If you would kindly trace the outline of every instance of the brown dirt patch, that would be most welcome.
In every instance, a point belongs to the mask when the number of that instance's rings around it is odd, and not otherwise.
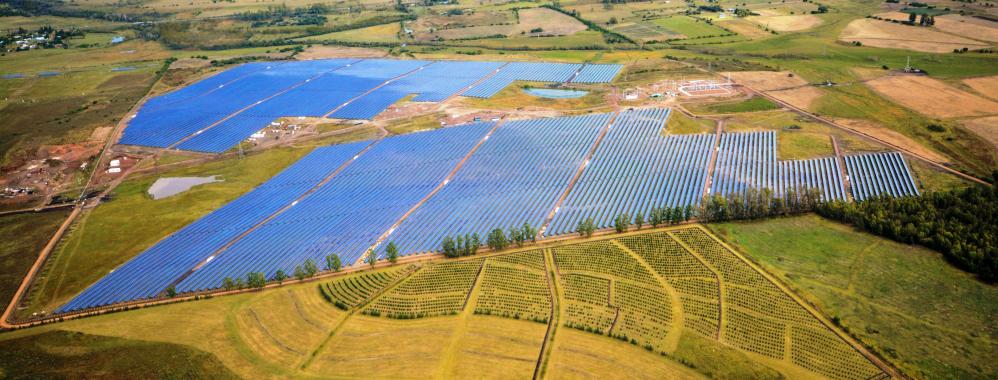
[[[113,127],[107,126],[109,127],[98,127],[94,129],[90,136],[89,141],[102,142],[106,140],[111,132],[113,131]]]
[[[811,86],[785,90],[773,91],[768,91],[765,93],[794,106],[806,110],[813,111],[811,107],[817,99],[818,99],[825,94],[819,88]]]
[[[211,61],[210,60],[187,58],[179,59],[170,65],[170,69],[195,69],[209,66]]]
[[[834,119],[835,122],[848,128],[859,131],[908,150],[924,157],[940,162],[947,162],[950,161],[943,156],[925,147],[906,136],[898,132],[879,125],[873,122],[864,120],[844,119]]]
[[[963,124],[966,128],[989,142],[996,148],[998,148],[998,116],[993,116],[963,121]]]
[[[824,22],[819,17],[812,15],[783,15],[779,16],[756,16],[750,17],[747,19],[761,25],[766,26],[770,29],[780,32],[789,32],[807,30],[816,27]]]
[[[909,75],[897,75],[880,78],[865,83],[873,90],[897,103],[927,116],[942,118],[987,115],[998,113],[998,103],[951,87],[940,81],[925,76]]]
[[[777,72],[773,71],[746,71],[742,72],[730,72],[720,73],[724,76],[729,76],[733,81],[761,91],[780,90],[804,86],[809,83],[798,76],[786,71]]]
[[[935,18],[935,28],[939,29],[946,32],[956,34],[973,39],[994,42],[998,42],[998,23],[973,17],[968,17],[954,14],[941,16]]]
[[[360,58],[367,57],[384,57],[388,55],[385,51],[371,48],[351,47],[325,46],[318,45],[308,48],[303,52],[295,56],[300,60],[305,60],[331,58],[354,57]]]
[[[858,19],[849,23],[840,34],[839,40],[846,42],[858,41],[868,46],[887,48],[902,49],[937,53],[950,52],[954,49],[965,48],[978,48],[987,47],[987,44],[977,41],[936,31],[930,28],[911,26],[871,19]]]
[[[998,76],[990,76],[988,77],[983,77],[964,79],[962,82],[980,94],[993,99],[998,100]]]

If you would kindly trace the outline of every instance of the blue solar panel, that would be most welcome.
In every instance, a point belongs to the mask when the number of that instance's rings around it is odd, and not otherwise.
[[[506,122],[476,151],[455,176],[441,191],[419,208],[396,229],[389,238],[397,244],[401,252],[407,254],[438,250],[443,237],[477,233],[484,239],[487,232],[495,228],[519,227],[526,222],[538,229],[549,212],[583,162],[586,154],[591,148],[600,130],[606,126],[611,114],[581,116]]]
[[[647,109],[623,112],[616,119],[612,127],[600,144],[594,156],[556,214],[545,233],[546,236],[574,233],[579,222],[591,217],[597,228],[611,227],[615,216],[625,213],[633,217],[638,213],[649,215],[651,210],[658,207],[681,207],[698,204],[703,192],[715,135],[704,134],[694,135],[660,136],[669,115],[669,109]]]
[[[317,149],[270,180],[248,193],[176,232],[113,271],[58,310],[69,311],[136,299],[152,297],[165,290],[167,286],[242,233],[287,205],[310,189],[371,143],[360,142]]]
[[[602,83],[611,82],[623,67],[622,65],[614,64],[585,64],[575,77],[570,81],[574,83]]]
[[[884,152],[846,156],[845,161],[852,195],[855,200],[864,200],[871,197],[882,195],[888,195],[897,197],[908,196],[916,196],[920,194],[911,175],[908,167],[901,154],[897,152]]]
[[[308,258],[321,263],[325,255],[338,253],[346,266],[356,262],[377,238],[418,202],[432,191],[470,150],[492,127],[491,123],[481,123],[460,127],[448,128],[387,138],[376,144],[317,191],[240,240],[185,280],[177,288],[179,292],[220,287],[224,276],[243,277],[249,272],[262,271],[270,278],[280,269],[290,274],[295,266],[303,264]]]
[[[480,83],[462,94],[463,96],[487,98],[493,96],[516,80],[550,82],[565,82],[569,80],[582,68],[582,64],[544,63],[511,62],[493,76]]]

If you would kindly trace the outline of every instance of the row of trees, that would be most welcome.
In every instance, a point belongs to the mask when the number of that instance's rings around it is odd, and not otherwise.
[[[816,209],[817,213],[825,217],[838,220],[879,235],[907,244],[919,244],[941,252],[945,258],[959,268],[978,275],[983,281],[992,282],[998,281],[998,188],[977,186],[960,190],[930,193],[917,197],[898,198],[886,196],[869,198],[861,202],[849,203],[838,201],[820,204]],[[998,183],[998,170],[993,175],[994,183]]]
[[[725,196],[715,194],[704,199],[697,214],[700,221],[705,222],[746,219],[753,219],[776,216],[796,215],[814,210],[822,201],[820,188],[809,188],[801,190],[787,189],[782,196],[777,196],[771,189],[765,188],[758,190],[753,187],[741,192],[730,193]]]
[[[468,256],[476,254],[478,249],[481,244],[479,235],[476,233],[468,235],[468,234],[462,236],[458,235],[455,239],[448,236],[443,239],[441,250],[445,257],[454,258],[464,256]]]
[[[527,241],[536,242],[538,231],[528,223],[524,223],[521,227],[511,227],[506,230],[500,228],[496,228],[489,232],[485,242],[488,247],[494,251],[500,251],[509,247],[514,244],[519,247],[523,246]],[[442,239],[441,250],[445,257],[451,258],[474,255],[482,244],[478,233],[473,234],[459,235],[455,237],[447,236]]]

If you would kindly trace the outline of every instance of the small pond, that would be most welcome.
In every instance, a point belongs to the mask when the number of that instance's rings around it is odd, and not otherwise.
[[[528,94],[540,97],[560,99],[579,98],[588,94],[588,91],[564,89],[533,88],[527,88],[523,90]]]
[[[157,179],[148,190],[153,199],[161,199],[184,192],[195,186],[222,181],[215,176],[208,177],[166,177]]]

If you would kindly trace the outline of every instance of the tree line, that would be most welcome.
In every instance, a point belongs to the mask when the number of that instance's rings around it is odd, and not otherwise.
[[[973,186],[965,189],[928,193],[918,197],[901,197],[880,196],[853,203],[837,201],[818,204],[816,210],[819,215],[847,223],[864,230],[905,244],[919,244],[941,252],[947,260],[959,268],[978,275],[981,280],[994,283],[998,278],[998,190],[993,186]],[[998,183],[998,170],[992,174],[994,183]]]

